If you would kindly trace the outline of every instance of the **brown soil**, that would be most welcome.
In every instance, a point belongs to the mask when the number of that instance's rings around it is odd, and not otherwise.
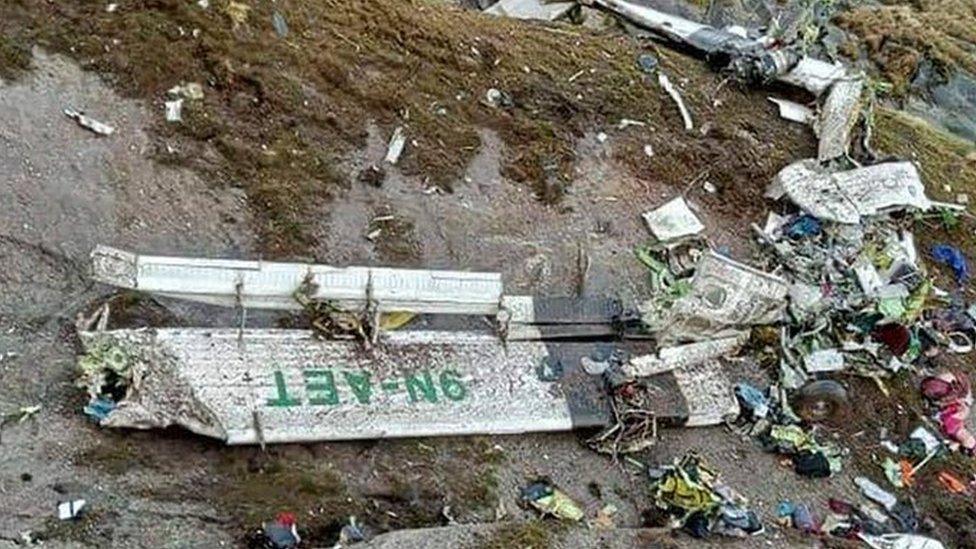
[[[894,84],[896,91],[903,91],[914,75],[921,60],[927,58],[943,69],[962,68],[976,73],[976,27],[972,23],[976,14],[976,5],[966,0],[917,0],[909,2],[886,2],[892,5],[867,6],[840,13],[835,20],[841,27],[853,32],[859,37],[868,56],[878,67],[885,78]]]
[[[884,382],[890,395],[885,395],[872,380],[852,377],[846,380],[849,393],[854,395],[850,412],[842,426],[835,431],[841,444],[851,450],[850,458],[845,460],[856,474],[866,476],[882,487],[896,494],[901,500],[914,502],[926,529],[933,530],[935,536],[954,546],[965,547],[976,547],[976,538],[971,526],[976,518],[976,505],[971,494],[958,495],[947,491],[938,481],[937,476],[940,471],[947,471],[966,482],[976,473],[976,460],[957,453],[935,458],[918,471],[914,487],[897,489],[885,478],[881,464],[884,458],[890,455],[879,443],[882,430],[887,431],[887,438],[897,444],[903,442],[916,427],[923,425],[936,434],[938,427],[928,419],[932,411],[921,396],[918,387],[919,377],[908,373]],[[936,364],[949,365],[953,358],[936,358]]]
[[[366,123],[373,120],[389,136],[395,126],[404,126],[409,140],[399,168],[449,190],[480,147],[479,128],[494,128],[507,146],[503,173],[511,180],[528,183],[542,201],[556,202],[574,177],[577,139],[595,128],[610,129],[625,117],[650,124],[626,129],[634,144],[622,153],[638,163],[644,143],[652,143],[658,154],[636,170],[640,175],[679,185],[688,180],[688,164],[707,166],[715,183],[734,191],[746,189],[740,204],[758,204],[756,192],[787,160],[810,150],[810,137],[797,129],[767,122],[773,111],[753,93],[726,86],[696,60],[657,51],[663,68],[682,89],[700,126],[707,119],[704,138],[699,132],[675,140],[680,123],[676,109],[652,77],[641,74],[635,64],[640,46],[627,37],[603,35],[568,25],[543,26],[490,17],[420,0],[289,0],[250,6],[243,19],[234,21],[228,0],[215,0],[206,11],[184,0],[144,0],[122,3],[110,14],[101,2],[48,3],[14,0],[0,6],[0,35],[20,44],[33,43],[68,55],[110,79],[123,93],[150,101],[161,113],[156,129],[160,159],[201,169],[213,181],[245,188],[259,226],[264,252],[273,257],[304,255],[314,242],[306,228],[311,204],[325,200],[355,180],[349,157],[364,144]],[[203,83],[206,95],[202,101],[186,101],[183,123],[167,124],[161,118],[166,90],[183,82]],[[511,96],[511,106],[488,107],[484,94],[493,87]],[[284,39],[277,36],[270,21],[275,8],[287,19],[291,31]],[[722,200],[735,212],[737,202],[726,196]]]

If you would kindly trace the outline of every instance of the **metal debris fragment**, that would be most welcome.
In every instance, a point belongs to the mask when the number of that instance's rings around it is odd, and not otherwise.
[[[818,160],[823,162],[847,155],[850,144],[852,130],[860,112],[863,81],[860,77],[839,79],[830,89],[815,128],[819,137],[818,152]]]
[[[177,122],[182,121],[182,108],[184,100],[181,98],[165,102],[165,118],[167,122]]]
[[[660,349],[656,355],[645,355],[634,357],[622,368],[623,374],[634,377],[642,377],[656,375],[673,370],[707,362],[732,354],[745,342],[748,336],[742,335],[688,344],[679,346]]]
[[[689,293],[679,298],[665,314],[665,325],[657,340],[664,343],[718,339],[731,336],[750,326],[775,323],[784,317],[788,284],[781,278],[734,261],[710,250],[700,260],[692,280]]]
[[[520,19],[532,19],[546,21],[554,21],[567,16],[577,6],[576,2],[544,2],[540,0],[502,0],[485,9],[483,13]]]
[[[74,120],[81,126],[91,131],[100,136],[109,136],[116,132],[115,128],[107,124],[98,121],[87,116],[80,112],[70,108],[67,108],[63,111],[65,115]]]
[[[66,501],[58,504],[58,516],[59,520],[67,520],[76,518],[79,516],[86,504],[86,500],[82,499],[78,499],[76,500]]]
[[[680,94],[663,72],[658,72],[658,81],[661,86],[669,95],[676,104],[680,112],[683,122],[685,130],[693,130],[693,125],[691,116]]]
[[[327,301],[344,310],[361,310],[370,302],[375,302],[379,312],[399,311],[425,313],[462,314],[497,314],[502,292],[501,274],[360,267],[339,268],[323,265],[140,255],[100,245],[92,253],[94,280],[122,288],[149,292],[159,295],[224,306],[266,309],[299,310],[303,308],[295,298],[295,292],[307,284],[313,288],[309,298],[315,301]]]
[[[404,133],[403,127],[397,127],[394,131],[392,135],[388,146],[387,153],[385,157],[385,161],[391,164],[396,164],[403,152],[406,144],[406,137]]]
[[[780,117],[787,120],[804,124],[808,124],[815,120],[815,114],[810,108],[795,102],[783,99],[769,97],[768,100],[777,105]]]
[[[933,205],[926,196],[918,171],[911,162],[895,162],[878,164],[846,171],[832,172],[821,169],[814,160],[802,160],[789,165],[779,172],[766,195],[775,199],[786,196],[802,209],[818,219],[848,224],[859,224],[864,216],[874,216],[891,210],[913,208],[926,211]]]
[[[661,242],[666,242],[687,236],[691,236],[701,232],[706,228],[691,210],[684,198],[679,196],[659,207],[643,214],[644,219],[653,235]]]
[[[844,66],[838,63],[834,64],[804,56],[790,71],[780,76],[780,81],[806,89],[818,97],[836,82],[845,76],[846,70]]]

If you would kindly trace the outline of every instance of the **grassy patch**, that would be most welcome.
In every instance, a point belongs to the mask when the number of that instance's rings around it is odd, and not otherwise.
[[[407,174],[420,176],[449,189],[479,148],[478,127],[494,127],[512,148],[505,174],[533,185],[544,199],[556,200],[571,177],[575,140],[593,119],[616,118],[657,109],[659,89],[642,85],[633,62],[637,52],[631,42],[612,41],[565,29],[553,30],[420,1],[287,0],[253,4],[242,22],[231,18],[227,0],[215,0],[207,11],[182,0],[144,0],[122,4],[109,14],[102,3],[14,3],[0,8],[5,35],[15,28],[34,28],[32,37],[39,45],[70,55],[88,67],[108,76],[125,94],[160,103],[168,89],[182,82],[204,83],[206,99],[187,103],[187,121],[174,126],[159,122],[158,132],[171,143],[183,138],[172,161],[210,170],[219,179],[245,187],[258,217],[265,250],[269,255],[290,255],[313,244],[303,225],[309,221],[307,204],[324,198],[350,180],[341,158],[364,144],[366,123],[375,121],[386,134],[403,125],[410,141],[400,166]],[[511,107],[489,107],[482,103],[488,88],[502,89],[513,98]],[[289,22],[288,37],[278,37],[270,23],[275,9]],[[585,78],[569,81],[573,73],[592,69]]]
[[[545,25],[488,16],[421,0],[286,0],[252,3],[245,19],[234,21],[227,0],[212,0],[209,10],[183,0],[138,0],[122,3],[110,14],[101,2],[30,2],[19,0],[0,5],[0,37],[27,32],[31,42],[72,57],[105,77],[123,94],[149,101],[160,112],[167,89],[184,82],[201,82],[206,97],[185,103],[183,123],[166,124],[159,115],[155,124],[160,159],[206,172],[210,180],[243,188],[248,193],[265,257],[307,256],[322,208],[318,206],[352,182],[354,167],[346,159],[365,145],[368,124],[375,124],[384,140],[401,125],[409,141],[398,169],[450,190],[480,147],[479,129],[493,129],[506,144],[502,174],[525,185],[542,201],[557,202],[575,175],[578,139],[590,131],[610,130],[624,118],[645,121],[647,126],[626,129],[628,140],[618,150],[658,180],[677,185],[688,178],[688,163],[713,166],[718,184],[727,179],[731,190],[766,180],[811,139],[767,119],[770,111],[764,103],[729,85],[716,97],[719,78],[695,60],[657,51],[661,66],[683,90],[699,124],[711,123],[711,135],[682,134],[676,109],[651,76],[641,74],[635,63],[642,46],[628,37],[600,35],[567,24]],[[288,21],[289,35],[279,38],[270,22],[275,9]],[[494,87],[511,100],[495,107],[487,104],[486,93]],[[639,151],[650,141],[661,154],[649,164]],[[743,132],[756,133],[747,143],[735,138]],[[762,145],[777,142],[784,153]]]
[[[903,92],[913,77],[921,60],[927,58],[943,69],[961,68],[976,73],[976,54],[972,51],[976,40],[975,12],[972,3],[965,0],[926,0],[894,3],[887,5],[862,7],[839,14],[835,20],[841,27],[853,32],[860,38],[871,60],[876,64],[883,75],[894,84],[897,92]]]
[[[471,549],[543,549],[552,547],[563,531],[564,525],[556,521],[545,521],[537,519],[521,523],[511,524],[502,524],[497,527],[490,536],[472,545]]]
[[[121,475],[133,469],[154,469],[159,465],[153,457],[153,448],[148,445],[141,447],[132,441],[127,439],[124,433],[123,434],[98,437],[98,443],[78,453],[74,458],[77,463],[114,475]]]
[[[30,49],[18,42],[11,36],[0,35],[0,78],[7,80],[11,80],[17,77],[22,73],[30,68],[31,64],[31,54]]]
[[[37,531],[32,533],[32,538],[42,541],[52,541],[81,544],[81,546],[102,547],[109,545],[112,540],[111,531],[107,526],[115,519],[109,514],[89,507],[83,510],[78,518],[70,520],[60,520],[55,516],[47,517]]]
[[[886,108],[880,108],[875,111],[874,145],[881,152],[902,158],[916,160],[920,166],[923,177],[932,195],[954,200],[955,195],[948,196],[942,187],[949,186],[956,192],[969,192],[976,201],[976,159],[973,155],[976,148],[973,144],[940,130],[923,120],[903,112]]]
[[[919,166],[929,197],[948,202],[955,202],[958,194],[967,194],[970,200],[976,202],[976,146],[940,130],[918,118],[900,111],[882,108],[875,110],[874,143],[880,153],[916,161]],[[949,227],[934,216],[928,216],[917,223],[916,231],[920,246],[920,253],[927,256],[931,245],[945,243],[958,247],[971,260],[976,257],[976,221],[970,216],[957,215],[955,226]],[[955,283],[945,269],[931,269],[937,284],[946,289],[954,289]],[[964,291],[972,296],[972,289],[964,287]]]
[[[340,473],[327,465],[315,460],[280,459],[274,455],[262,454],[249,460],[228,461],[212,490],[212,498],[218,501],[221,509],[229,513],[240,530],[252,530],[283,512],[291,512],[297,516],[300,530],[305,533],[314,532],[313,541],[320,542],[333,541],[343,523],[352,515],[362,516],[364,510],[363,503],[352,498]]]

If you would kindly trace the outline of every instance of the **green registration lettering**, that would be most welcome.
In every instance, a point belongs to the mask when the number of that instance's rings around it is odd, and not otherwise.
[[[440,383],[442,391],[450,400],[457,401],[463,400],[466,395],[466,389],[461,381],[460,376],[456,371],[448,370],[440,373]]]
[[[436,403],[437,401],[436,389],[432,377],[429,372],[424,371],[421,377],[413,375],[407,376],[405,381],[410,401],[415,402],[419,401],[418,392],[422,393],[422,397],[429,402]]]
[[[355,397],[360,404],[369,404],[372,392],[370,380],[370,374],[367,372],[344,371],[343,374],[346,381],[349,385]]]
[[[338,405],[339,399],[333,372],[331,370],[315,369],[305,369],[303,373],[309,405]]]
[[[276,398],[268,399],[267,404],[268,406],[277,407],[291,407],[300,405],[299,400],[292,398],[288,394],[283,374],[280,370],[274,372],[274,378],[276,389]]]

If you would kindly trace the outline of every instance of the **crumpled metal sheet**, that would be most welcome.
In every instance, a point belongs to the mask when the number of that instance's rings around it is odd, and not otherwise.
[[[824,104],[819,118],[815,128],[819,136],[818,149],[818,159],[823,162],[848,155],[852,130],[858,118],[861,104],[861,96],[863,89],[863,80],[858,77],[839,80],[832,86]]]
[[[788,284],[782,278],[769,274],[711,251],[700,260],[693,278],[691,291],[677,300],[667,313],[665,328],[657,334],[658,340],[664,344],[683,341],[702,341],[733,336],[750,326],[776,323],[783,318],[787,303]]]
[[[918,170],[911,162],[884,163],[846,171],[834,172],[824,171],[815,160],[801,160],[785,167],[777,175],[766,195],[776,199],[785,196],[806,212],[822,220],[848,224],[859,224],[863,216],[870,216],[897,209],[914,208],[927,211],[932,205],[925,192]]]

